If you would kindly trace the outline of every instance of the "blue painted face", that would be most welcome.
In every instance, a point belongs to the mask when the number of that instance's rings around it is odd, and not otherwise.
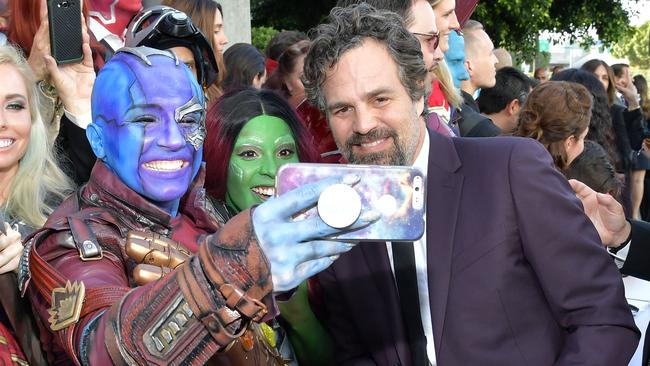
[[[464,38],[453,30],[449,35],[449,48],[445,55],[445,59],[453,78],[454,86],[459,90],[461,86],[461,81],[470,79],[469,74],[465,67],[465,53]]]
[[[98,157],[129,187],[175,217],[181,197],[186,193],[200,167],[202,158],[202,143],[205,136],[205,120],[204,96],[192,73],[182,62],[178,62],[171,53],[140,47],[125,51],[120,51],[107,63],[99,74],[94,85],[92,100],[93,123],[88,128],[87,133],[92,147]]]

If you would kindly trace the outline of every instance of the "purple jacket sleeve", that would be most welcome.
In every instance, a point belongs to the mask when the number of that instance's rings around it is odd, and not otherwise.
[[[514,146],[510,159],[509,176],[516,217],[524,253],[538,279],[555,319],[569,333],[555,365],[572,365],[581,364],[593,366],[626,365],[636,349],[639,335],[626,302],[621,277],[614,264],[603,248],[595,228],[584,214],[583,209],[564,177],[556,171],[547,152],[541,145],[522,140]],[[548,207],[553,207],[554,212],[548,212]]]
[[[642,221],[631,221],[632,227],[632,239],[626,261],[621,271],[626,274],[650,281],[650,223]]]

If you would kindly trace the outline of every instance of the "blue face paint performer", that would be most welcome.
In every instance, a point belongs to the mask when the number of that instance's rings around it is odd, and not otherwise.
[[[98,158],[89,182],[55,211],[43,228],[28,239],[19,274],[20,285],[28,294],[41,326],[41,340],[53,364],[129,365],[274,364],[273,360],[254,363],[225,362],[221,350],[239,348],[250,361],[260,359],[249,324],[276,314],[272,293],[290,290],[310,276],[329,266],[335,257],[351,248],[348,244],[313,240],[336,232],[319,219],[294,222],[290,219],[296,212],[316,203],[319,193],[332,183],[356,184],[356,177],[334,178],[271,199],[251,210],[244,210],[224,225],[220,224],[203,190],[202,143],[205,136],[205,102],[201,89],[188,68],[170,52],[141,47],[120,49],[98,75],[93,92],[93,122],[87,129],[88,138]]]
[[[454,31],[449,34],[449,48],[445,54],[445,59],[453,78],[455,89],[461,89],[461,81],[469,80],[470,76],[465,66],[465,45],[463,36]]]

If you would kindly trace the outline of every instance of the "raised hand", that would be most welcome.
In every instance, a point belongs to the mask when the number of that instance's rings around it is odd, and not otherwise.
[[[616,89],[621,93],[627,102],[629,110],[639,107],[637,87],[631,82],[627,82],[621,79],[615,82]]]
[[[44,0],[40,0],[40,25],[35,35],[29,55],[28,60],[27,60],[37,80],[45,80],[49,77],[44,57],[51,55],[51,49],[49,35],[49,23],[47,13],[47,2]]]
[[[18,267],[19,262],[23,249],[21,234],[17,231],[13,230],[9,224],[5,222],[4,227],[7,235],[0,233],[0,275],[8,272],[15,271]]]
[[[318,217],[314,217],[300,221],[293,221],[292,216],[307,208],[316,204],[321,193],[332,184],[342,183],[350,185],[356,184],[360,178],[356,176],[348,176],[341,178],[331,178],[315,183],[303,186],[282,196],[269,199],[254,210],[253,217],[253,225],[260,246],[271,264],[272,278],[275,292],[287,291],[296,287],[304,280],[325,269],[337,259],[339,255],[353,248],[354,244],[318,239],[331,236],[341,231],[329,226]],[[362,215],[351,228],[362,228],[377,220],[379,216],[373,213],[367,213]]]
[[[611,195],[597,193],[582,182],[575,180],[568,180],[577,197],[582,201],[586,214],[590,219],[594,225],[604,245],[610,247],[616,247],[625,241],[628,237],[632,226],[626,220],[624,211],[622,205],[615,200]]]
[[[93,66],[92,52],[90,46],[90,39],[84,18],[82,20],[82,28],[83,42],[82,46],[83,54],[83,58],[81,62],[72,64],[58,65],[55,60],[49,53],[43,56],[44,63],[51,78],[52,83],[56,89],[66,111],[76,116],[80,116],[90,112],[91,106],[91,95],[96,75]]]

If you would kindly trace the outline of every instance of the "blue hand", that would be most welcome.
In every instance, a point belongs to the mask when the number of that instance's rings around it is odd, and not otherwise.
[[[359,176],[347,176],[345,177],[329,178],[318,182],[300,187],[279,197],[272,198],[256,208],[253,214],[253,225],[259,243],[270,263],[274,288],[276,292],[288,291],[296,287],[306,279],[327,268],[341,254],[353,248],[355,244],[332,241],[315,240],[334,235],[342,231],[325,224],[320,217],[315,217],[301,221],[292,221],[292,216],[299,212],[316,204],[321,193],[330,185],[341,183],[353,185],[359,181]],[[379,216],[371,214],[361,216],[351,228],[361,228],[375,221]],[[350,227],[344,230],[349,231]]]

